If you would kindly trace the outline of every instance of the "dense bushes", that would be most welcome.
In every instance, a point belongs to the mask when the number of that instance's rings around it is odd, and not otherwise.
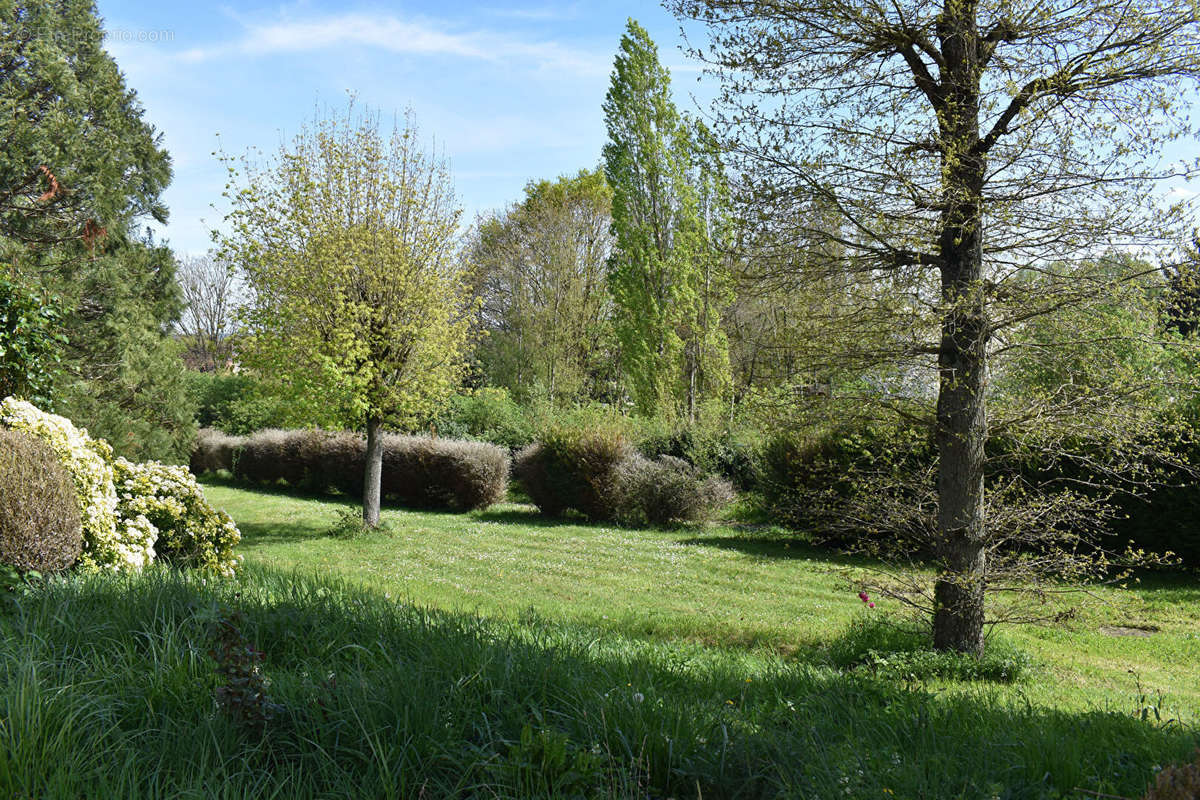
[[[617,481],[620,466],[634,454],[633,448],[624,432],[614,426],[578,427],[563,426],[547,430],[538,442],[527,447],[518,454],[514,470],[535,505],[546,515],[559,515],[570,508],[593,520],[608,520],[617,518],[620,502]]]
[[[568,510],[577,511],[592,520],[615,520],[628,524],[662,524],[707,520],[719,508],[732,499],[732,488],[727,481],[706,475],[697,467],[681,459],[669,456],[649,459],[636,452],[623,431],[611,426],[559,427],[546,432],[539,442],[524,449],[517,457],[516,473],[533,502],[546,515],[559,515]]]
[[[236,453],[246,442],[245,436],[231,436],[213,428],[201,428],[198,432],[196,445],[193,450],[190,461],[190,470],[196,475],[224,470],[232,472]]]
[[[0,427],[27,432],[46,443],[71,479],[82,528],[82,551],[78,562],[86,568],[113,570],[138,569],[153,561],[160,532],[152,518],[163,522],[163,546],[181,563],[229,574],[236,562],[231,550],[240,537],[231,520],[208,506],[195,482],[184,468],[155,464],[136,464],[112,457],[112,451],[106,441],[94,439],[63,417],[48,414],[25,402],[9,398],[0,404]]]
[[[347,432],[265,430],[245,438],[228,436],[208,429],[201,434],[191,463],[198,470],[229,469],[237,480],[251,484],[269,486],[283,482],[295,488],[321,493],[336,490],[355,497],[362,493],[366,451],[364,438]],[[381,489],[383,498],[406,506],[455,510],[480,509],[503,500],[507,490],[510,461],[506,451],[489,443],[390,434],[385,435]]]
[[[233,550],[240,541],[240,533],[233,521],[225,512],[213,509],[207,502],[193,475],[184,467],[169,466],[157,462],[135,463],[118,458],[114,463],[114,473],[118,495],[118,513],[124,519],[146,519],[156,532],[155,549],[159,557],[173,564],[231,576],[240,560]]]
[[[86,430],[76,428],[68,419],[43,412],[26,402],[9,398],[0,404],[0,426],[28,433],[40,439],[49,445],[73,481],[82,524],[83,548],[81,559],[87,566],[109,568],[138,568],[153,559],[153,537],[137,525],[119,525],[116,512],[117,498],[113,482],[112,452],[106,441],[91,439]]]
[[[433,426],[440,436],[451,438],[467,438],[490,442],[514,450],[526,446],[534,441],[536,425],[532,413],[514,401],[505,389],[488,387],[470,393],[453,396],[445,409],[433,422]]]
[[[733,500],[733,489],[729,482],[716,476],[706,475],[697,467],[679,458],[665,455],[653,460],[635,454],[622,463],[617,471],[618,519],[625,524],[636,525],[703,521],[709,519],[715,511]]]
[[[61,467],[54,452],[47,444],[27,434],[0,429],[0,565],[46,573],[61,571],[75,563],[82,549],[82,528],[73,485],[69,476]]]
[[[934,449],[926,434],[914,428],[859,425],[805,433],[785,431],[774,435],[763,448],[760,465],[759,488],[767,511],[782,524],[823,534],[839,522],[849,504],[867,494],[878,491],[884,486],[895,486],[927,469],[934,461]]]

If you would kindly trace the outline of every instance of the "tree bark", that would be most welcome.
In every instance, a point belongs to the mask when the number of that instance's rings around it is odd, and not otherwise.
[[[367,441],[363,490],[363,524],[370,528],[378,527],[380,520],[382,464],[383,454],[382,420],[376,416],[367,419]]]
[[[939,456],[938,483],[939,510],[937,547],[941,570],[935,585],[934,644],[939,649],[982,654],[987,560],[985,547],[984,476],[984,445],[987,434],[985,395],[987,379],[987,340],[990,333],[983,294],[982,231],[982,196],[986,168],[985,157],[976,150],[979,139],[979,40],[975,4],[969,0],[948,0],[938,26],[945,63],[941,119],[943,148],[944,202],[940,237],[942,318],[939,354],[939,391],[935,437]]]

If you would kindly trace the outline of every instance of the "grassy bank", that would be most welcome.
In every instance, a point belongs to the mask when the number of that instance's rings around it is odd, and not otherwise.
[[[1160,761],[1182,758],[1197,743],[1194,731],[1117,712],[1046,708],[992,687],[964,685],[953,694],[757,652],[630,637],[532,616],[506,621],[421,609],[333,579],[306,578],[251,565],[234,581],[210,582],[157,569],[137,577],[77,577],[12,601],[4,610],[0,655],[0,796],[48,798],[680,797],[1031,798],[1080,796],[1075,787],[1111,793],[1139,793]],[[216,625],[229,619],[262,655],[256,668],[264,678],[260,715],[231,713],[216,704],[217,689],[231,687],[208,652]]]

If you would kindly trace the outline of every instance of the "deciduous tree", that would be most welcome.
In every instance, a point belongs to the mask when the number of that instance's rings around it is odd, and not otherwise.
[[[1182,213],[1155,200],[1155,180],[1187,174],[1189,168],[1161,159],[1163,144],[1192,133],[1182,108],[1200,73],[1200,34],[1195,3],[1166,0],[1134,3],[1099,0],[1068,4],[961,0],[842,3],[825,0],[669,0],[674,12],[707,26],[711,43],[702,54],[723,83],[719,108],[748,203],[747,217],[772,233],[772,246],[757,257],[795,260],[786,243],[799,237],[816,237],[839,245],[824,265],[807,264],[807,275],[853,274],[861,287],[885,286],[892,298],[890,357],[928,358],[938,401],[928,422],[937,446],[936,523],[930,533],[941,570],[930,598],[935,642],[941,648],[982,651],[986,589],[1006,579],[992,570],[996,525],[988,519],[985,486],[989,369],[1007,331],[1039,316],[1110,295],[1116,285],[1140,279],[1133,270],[1052,269],[1050,265],[1087,262],[1109,249],[1146,252],[1171,240]],[[870,291],[856,290],[842,307],[841,321],[868,313],[889,321]],[[805,210],[818,205],[839,212],[837,226],[810,226]],[[850,337],[840,337],[843,358],[864,356]],[[1053,558],[1037,563],[1054,570]]]
[[[674,413],[681,407],[694,420],[699,396],[723,393],[729,381],[728,346],[719,320],[728,302],[728,273],[721,241],[729,234],[726,224],[727,195],[724,171],[715,142],[704,126],[680,114],[671,98],[669,72],[659,63],[656,44],[636,21],[630,20],[618,53],[604,107],[608,141],[603,150],[605,174],[613,191],[613,227],[617,246],[610,260],[610,285],[616,306],[616,324],[626,370],[638,408],[645,414]]]
[[[460,381],[472,315],[466,281],[458,254],[460,213],[445,162],[423,147],[411,115],[385,132],[376,114],[358,112],[352,101],[343,114],[318,116],[268,162],[231,161],[229,233],[223,240],[220,256],[241,269],[255,298],[247,313],[247,362],[318,405],[341,405],[368,433],[362,518],[369,527],[379,523],[383,425],[409,427],[430,415]]]

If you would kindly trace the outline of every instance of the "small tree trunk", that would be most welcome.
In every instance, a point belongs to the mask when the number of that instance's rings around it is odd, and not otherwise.
[[[380,520],[381,490],[383,451],[382,420],[376,416],[367,420],[367,441],[363,495],[363,521],[366,526],[371,528],[378,527]]]

